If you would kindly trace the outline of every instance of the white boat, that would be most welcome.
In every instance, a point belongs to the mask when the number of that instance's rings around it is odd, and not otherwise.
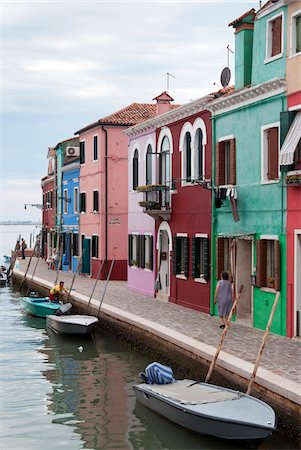
[[[276,427],[276,418],[274,410],[267,404],[256,398],[231,389],[185,379],[166,384],[149,384],[145,383],[134,385],[135,394],[138,401],[152,410],[186,429],[192,430],[198,433],[250,445],[257,445],[274,431]]]
[[[96,317],[87,315],[48,315],[46,318],[46,325],[50,328],[55,332],[59,334],[80,335],[86,335],[90,334],[93,330],[98,320]]]

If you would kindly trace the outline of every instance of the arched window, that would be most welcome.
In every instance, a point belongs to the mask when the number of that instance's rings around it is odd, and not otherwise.
[[[184,140],[184,153],[185,151],[184,158],[184,175],[185,181],[191,181],[192,168],[191,159],[191,136],[190,132],[186,132]]]
[[[170,182],[170,144],[169,140],[167,136],[166,135],[163,139],[161,146],[160,161],[160,184],[166,184]]]
[[[204,170],[204,164],[203,143],[203,133],[202,131],[199,127],[196,132],[195,141],[195,148],[197,159],[197,176],[199,179],[204,178],[205,175]]]
[[[137,190],[136,189],[138,185],[138,178],[139,156],[138,151],[139,150],[135,149],[133,159],[133,190]]]
[[[152,148],[150,144],[149,144],[147,148],[146,159],[146,185],[151,185],[152,183]]]

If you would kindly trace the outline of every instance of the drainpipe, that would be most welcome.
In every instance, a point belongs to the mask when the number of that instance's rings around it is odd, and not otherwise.
[[[103,127],[105,126],[101,125],[102,130],[105,132],[105,259],[107,265],[108,255],[108,139],[107,130]]]
[[[212,117],[211,116],[212,124],[212,170],[211,168],[212,174],[212,212],[211,235],[211,275],[210,280],[211,278],[210,289],[210,315],[214,315],[214,295],[215,289],[214,284],[215,276],[215,272],[214,270],[216,262],[215,247],[215,242],[216,220],[215,195],[215,173],[216,169],[215,160],[215,151],[216,129],[216,125],[214,113],[215,112],[211,111]]]

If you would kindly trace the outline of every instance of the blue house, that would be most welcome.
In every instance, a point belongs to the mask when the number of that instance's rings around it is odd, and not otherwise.
[[[79,145],[73,140],[72,144],[65,147],[62,170],[62,183],[61,194],[62,198],[61,207],[61,232],[63,247],[62,268],[66,271],[71,270],[75,273],[78,263],[79,245],[79,175],[80,171],[79,152]]]

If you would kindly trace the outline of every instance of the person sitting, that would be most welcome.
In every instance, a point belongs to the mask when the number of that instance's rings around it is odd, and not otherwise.
[[[49,295],[50,300],[55,302],[59,302],[60,293],[65,292],[67,293],[68,291],[64,286],[64,281],[60,281],[59,284],[55,285],[54,287],[50,289],[50,297]]]

